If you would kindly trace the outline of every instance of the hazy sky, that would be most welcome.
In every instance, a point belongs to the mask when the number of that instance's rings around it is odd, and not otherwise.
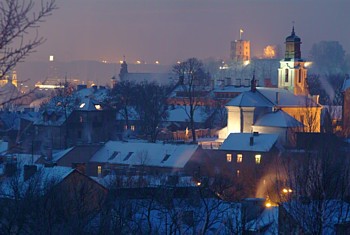
[[[30,56],[28,60],[48,60],[49,55],[55,55],[55,59],[60,61],[83,60],[107,60],[113,62],[117,62],[125,56],[130,63],[140,59],[150,63],[158,60],[163,64],[169,64],[191,57],[206,58],[210,57],[219,58],[228,58],[229,54],[230,41],[238,39],[240,27],[244,30],[243,38],[251,41],[253,55],[261,55],[264,46],[271,44],[283,44],[285,37],[289,35],[294,21],[296,33],[303,41],[302,47],[303,57],[307,57],[311,45],[322,40],[338,40],[349,54],[350,50],[350,0],[344,0],[57,0],[58,9],[39,29],[40,34],[47,38],[47,42],[38,49],[36,53]]]

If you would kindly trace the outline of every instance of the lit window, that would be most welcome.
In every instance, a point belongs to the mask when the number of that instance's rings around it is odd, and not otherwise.
[[[237,163],[241,163],[243,160],[243,155],[241,154],[237,154]]]
[[[101,176],[102,172],[102,168],[103,167],[99,166],[97,168],[97,173],[99,177]]]
[[[102,109],[101,105],[97,104],[95,106],[96,110],[102,110]]]
[[[260,164],[261,162],[261,156],[262,155],[259,154],[255,155],[255,162],[256,164]]]
[[[131,125],[130,129],[132,130],[130,131],[135,131],[135,126],[133,125]]]
[[[227,162],[231,162],[232,160],[232,155],[230,154],[226,154]]]
[[[83,108],[85,105],[85,103],[83,103],[78,107]]]
[[[240,170],[237,170],[236,173],[237,177],[241,176],[240,175]]]

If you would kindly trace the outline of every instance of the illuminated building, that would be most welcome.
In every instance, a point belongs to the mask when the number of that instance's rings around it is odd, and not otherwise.
[[[1,75],[1,71],[0,73],[0,77],[1,77],[0,82],[0,87],[2,87],[8,83],[12,83],[16,88],[17,86],[17,74],[15,70],[13,70],[12,73],[13,74],[2,76]]]
[[[306,81],[307,75],[307,66],[308,62],[307,62],[301,58],[301,47],[300,47],[302,43],[300,38],[296,35],[293,27],[291,35],[287,37],[285,43],[286,47],[285,52],[285,58],[280,61],[280,67],[278,70],[278,87],[280,88],[287,89],[292,92],[296,95],[307,95],[309,94]]]
[[[238,62],[249,61],[250,59],[250,41],[244,40],[236,40],[231,42],[231,51],[230,58],[235,61]]]
[[[250,54],[250,41],[246,40],[242,40],[241,36],[244,30],[240,29],[240,38],[239,40],[231,41],[230,59],[236,62],[241,62],[248,61],[251,59]]]

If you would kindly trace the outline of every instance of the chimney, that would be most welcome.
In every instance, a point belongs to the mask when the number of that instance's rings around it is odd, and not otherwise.
[[[97,90],[97,85],[93,85],[95,86],[92,86],[94,92],[98,91]]]
[[[250,144],[249,142],[250,146],[253,146],[254,142],[254,137],[252,135],[250,138]]]
[[[251,91],[253,92],[257,91],[256,90],[257,81],[255,79],[255,75],[253,75],[253,77],[251,81]]]
[[[23,173],[24,181],[26,181],[27,180],[34,175],[37,171],[37,166],[35,165],[24,165],[24,175]]]
[[[279,104],[279,98],[280,100],[279,93],[280,92],[276,92],[275,103],[278,104]]]

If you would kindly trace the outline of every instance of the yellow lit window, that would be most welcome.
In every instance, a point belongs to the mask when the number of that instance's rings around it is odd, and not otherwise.
[[[232,160],[232,155],[230,154],[226,154],[227,162],[231,162]]]
[[[135,131],[135,126],[133,125],[131,125],[130,129],[132,130],[130,131]]]
[[[237,163],[241,163],[243,160],[243,155],[241,154],[237,154]]]
[[[255,155],[255,162],[256,164],[260,164],[261,162],[261,156],[262,155],[259,154]]]
[[[102,172],[102,167],[100,166],[97,167],[97,172],[98,176],[101,176]]]

